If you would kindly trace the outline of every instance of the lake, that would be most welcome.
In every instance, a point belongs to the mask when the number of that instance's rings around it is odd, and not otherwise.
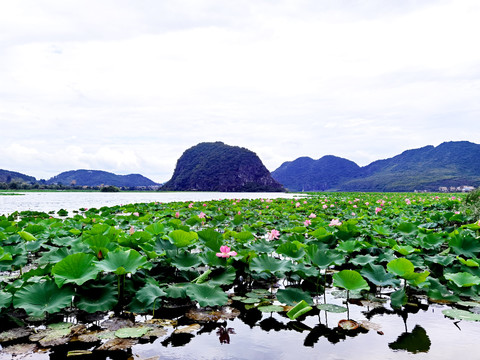
[[[142,203],[161,202],[166,203],[180,201],[190,201],[194,202],[224,199],[254,199],[263,198],[267,199],[282,198],[292,198],[296,196],[302,196],[301,194],[283,193],[236,193],[232,192],[228,193],[222,192],[121,192],[113,193],[91,192],[68,192],[64,191],[52,192],[15,192],[16,196],[11,193],[2,193],[7,195],[0,194],[0,214],[8,214],[17,211],[39,211],[43,212],[56,211],[63,209],[70,211],[77,210],[81,208],[100,208],[104,206],[112,206],[135,203]]]

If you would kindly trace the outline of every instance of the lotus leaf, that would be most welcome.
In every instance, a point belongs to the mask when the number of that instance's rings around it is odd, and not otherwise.
[[[302,315],[303,315],[311,310],[312,310],[312,308],[305,300],[301,300],[298,304],[295,305],[292,309],[287,312],[287,316],[292,320],[294,320]]]
[[[278,301],[284,304],[293,306],[303,301],[307,302],[309,305],[313,304],[313,300],[311,296],[303,290],[297,288],[293,288],[289,287],[291,288],[279,289],[276,294]]]
[[[312,244],[305,249],[306,253],[313,265],[319,268],[326,268],[333,264],[340,265],[344,263],[345,259],[343,255],[339,253],[334,250],[320,250],[316,244]]]
[[[304,246],[297,241],[295,242],[287,242],[282,244],[277,248],[276,253],[281,254],[293,259],[297,260],[302,258],[306,254],[303,247]]]
[[[0,291],[0,309],[7,308],[9,307],[12,302],[12,294],[8,293],[9,292]]]
[[[351,270],[343,270],[333,275],[333,281],[334,279],[333,285],[339,287],[343,288],[349,291],[369,290],[369,286],[363,277],[357,271]]]
[[[182,230],[178,229],[180,230],[174,230],[168,234],[169,237],[172,243],[178,248],[187,247],[194,244],[197,241],[198,237],[197,233],[193,232],[189,232]]]
[[[346,312],[349,310],[345,307],[334,304],[330,304],[326,303],[324,304],[319,304],[316,306],[319,310],[323,310],[328,312],[337,313],[341,313]]]
[[[136,250],[131,249],[126,251],[121,250],[117,250],[109,253],[104,260],[96,261],[96,266],[101,270],[108,272],[112,272],[118,275],[124,275],[128,273],[136,273],[139,269],[144,268],[151,268],[152,264],[148,262],[146,258],[140,255]]]
[[[259,311],[268,313],[273,312],[280,312],[285,311],[285,308],[283,306],[275,305],[267,305],[265,306],[258,306],[257,308]]]
[[[90,313],[94,313],[98,311],[106,311],[110,310],[114,307],[118,300],[116,296],[116,288],[114,283],[100,283],[96,284],[88,284],[79,288],[75,299],[75,304],[79,309]]]
[[[115,336],[119,338],[137,338],[141,337],[151,330],[151,328],[147,327],[128,327],[126,328],[122,328],[115,331]]]
[[[186,292],[190,299],[197,302],[201,307],[210,306],[221,306],[226,304],[228,300],[227,294],[218,286],[212,285],[207,283],[203,284],[191,284],[187,287]]]
[[[291,264],[289,261],[277,259],[269,256],[267,254],[263,254],[251,260],[250,266],[250,270],[254,271],[259,273],[264,272],[271,274],[283,274],[291,269]]]
[[[95,279],[100,270],[94,266],[93,262],[94,256],[90,254],[80,253],[69,255],[56,264],[52,269],[52,273],[54,276],[56,284],[60,287],[66,283],[72,283],[80,286],[86,282],[86,281]]]
[[[48,280],[46,281],[28,285],[19,290],[14,294],[13,303],[15,307],[24,309],[31,316],[36,317],[40,317],[46,313],[54,313],[59,311],[71,304],[74,292],[71,288],[67,287],[58,288],[53,280]]]
[[[459,273],[449,273],[445,274],[445,278],[453,282],[459,287],[469,287],[480,284],[480,277],[471,274],[466,272],[461,272]]]
[[[387,273],[382,265],[377,265],[370,263],[363,267],[363,268],[360,272],[360,274],[377,286],[397,286],[399,281],[395,279],[394,275]]]
[[[21,231],[17,233],[21,236],[21,237],[23,240],[28,241],[36,241],[37,239],[30,233],[26,231]]]
[[[202,263],[200,256],[198,254],[194,254],[189,252],[180,252],[179,254],[175,256],[172,260],[172,264],[176,267],[181,270],[187,270],[193,267],[195,267]]]
[[[390,293],[390,298],[392,307],[397,308],[398,308],[406,304],[408,299],[404,289],[403,288],[401,289],[396,291],[391,294]]]

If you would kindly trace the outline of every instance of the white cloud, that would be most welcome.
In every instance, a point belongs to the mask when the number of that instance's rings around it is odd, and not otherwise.
[[[273,170],[283,162],[302,156],[317,158],[329,154],[345,157],[364,165],[374,160],[395,155],[407,149],[454,140],[480,141],[480,129],[475,125],[479,115],[480,79],[480,48],[475,46],[480,28],[480,5],[474,0],[404,2],[362,1],[325,2],[311,1],[246,1],[234,4],[213,0],[191,1],[60,1],[50,0],[39,5],[36,1],[5,2],[0,5],[0,110],[2,167],[44,178],[75,168],[96,168],[121,173],[139,172],[157,181],[167,181],[172,174],[176,161],[183,151],[201,141],[219,141],[248,148],[259,155],[269,170]]]

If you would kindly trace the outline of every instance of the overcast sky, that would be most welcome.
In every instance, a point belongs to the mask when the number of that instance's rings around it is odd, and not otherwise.
[[[255,152],[270,171],[302,155],[317,159],[325,155],[335,155],[354,161],[360,166],[399,154],[405,150],[449,141],[466,140],[480,144],[480,0],[100,0],[0,1],[0,168],[47,179],[63,171],[79,169],[105,170],[119,174],[140,173],[157,182],[169,181],[181,153],[200,142],[218,141],[247,148]]]

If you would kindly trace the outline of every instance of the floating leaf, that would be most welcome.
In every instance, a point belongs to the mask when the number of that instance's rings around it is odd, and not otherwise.
[[[265,306],[258,306],[257,308],[259,311],[268,313],[273,312],[280,312],[285,311],[285,308],[283,306],[275,305],[267,305]]]
[[[326,303],[324,304],[318,304],[317,307],[319,310],[323,310],[329,312],[336,313],[340,313],[347,312],[348,309],[345,307],[334,304],[330,304]]]
[[[289,311],[287,312],[287,316],[292,320],[294,320],[300,316],[312,310],[312,308],[308,303],[303,300],[302,300],[295,306]]]
[[[466,310],[456,309],[447,309],[442,311],[444,315],[454,319],[472,321],[480,321],[480,314],[477,314]]]
[[[147,333],[150,329],[149,327],[129,327],[125,328],[122,328],[115,331],[115,336],[119,338],[137,338],[141,337]]]

